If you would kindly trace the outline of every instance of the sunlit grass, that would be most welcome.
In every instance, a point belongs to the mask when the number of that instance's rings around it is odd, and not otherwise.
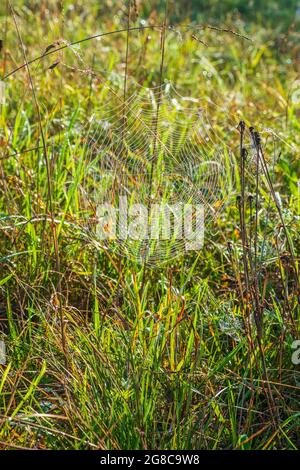
[[[299,219],[300,197],[298,188],[299,118],[295,88],[298,47],[292,32],[287,39],[255,25],[245,28],[251,42],[229,33],[208,30],[198,31],[199,41],[182,25],[167,34],[165,76],[184,97],[198,99],[209,118],[216,152],[232,150],[224,158],[228,179],[223,183],[229,194],[222,209],[206,228],[204,249],[197,253],[189,253],[159,267],[144,270],[140,264],[101,247],[85,227],[88,210],[82,187],[91,189],[93,181],[87,181],[86,140],[92,114],[109,100],[107,83],[115,89],[122,87],[124,76],[124,34],[93,40],[51,55],[34,63],[31,69],[41,113],[41,124],[45,133],[51,178],[49,186],[36,112],[25,68],[6,79],[6,104],[2,108],[0,133],[0,336],[7,344],[7,364],[0,366],[0,444],[3,448],[81,449],[297,449],[299,445],[299,370],[291,361],[293,340],[299,338],[299,310],[289,249],[265,176],[260,174],[258,235],[259,253],[259,294],[264,307],[262,344],[274,406],[271,410],[267,399],[263,365],[252,313],[246,318],[245,307],[249,301],[244,291],[245,274],[242,263],[241,235],[236,197],[240,191],[238,151],[239,143],[238,123],[242,119],[260,129],[275,190],[279,196],[296,263],[299,257]],[[64,16],[54,2],[45,13],[32,1],[32,9],[17,1],[20,30],[30,58],[38,57],[57,40],[75,41],[97,33],[126,27],[122,14],[99,21],[96,2],[91,1],[87,7],[69,9],[66,1]],[[145,31],[130,33],[129,75],[142,86],[157,86],[159,81],[160,45],[158,31]],[[11,16],[8,16],[7,49],[4,75],[24,62]],[[247,172],[248,191],[255,193],[255,168],[250,162]],[[53,239],[53,224],[59,251],[59,273]],[[49,206],[49,192],[52,200],[52,215]],[[130,82],[128,94],[136,86]]]

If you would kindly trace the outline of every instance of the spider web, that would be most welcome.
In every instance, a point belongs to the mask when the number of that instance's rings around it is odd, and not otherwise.
[[[206,112],[199,100],[179,95],[171,82],[165,82],[161,87],[145,88],[135,84],[137,91],[133,93],[124,101],[122,97],[122,90],[113,91],[109,85],[105,85],[107,93],[99,108],[94,110],[86,134],[86,168],[83,195],[89,206],[110,204],[116,206],[121,197],[127,196],[131,206],[138,204],[148,207],[163,204],[167,207],[190,205],[204,207],[204,223],[208,224],[218,214],[227,191],[225,180],[232,172],[229,150],[220,145],[216,146],[214,134]],[[107,244],[121,254],[148,264],[158,264],[176,257],[186,252],[187,242],[186,236],[164,240],[132,239],[123,240],[112,237]],[[194,227],[195,233],[203,231],[203,220],[196,220]],[[151,219],[152,224],[158,225],[162,222],[159,214]],[[97,238],[94,230],[89,226],[90,237]],[[108,239],[111,228],[109,219],[107,223]],[[175,215],[174,225],[182,215]],[[112,105],[116,100],[118,104]]]

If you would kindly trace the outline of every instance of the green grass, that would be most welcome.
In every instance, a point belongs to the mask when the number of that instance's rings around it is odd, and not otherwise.
[[[41,113],[41,122],[47,146],[50,189],[36,110],[26,67],[6,79],[6,104],[0,107],[0,337],[7,345],[7,364],[0,366],[0,444],[1,448],[83,449],[299,449],[300,414],[299,409],[299,367],[292,363],[292,342],[299,337],[298,293],[294,277],[299,259],[300,195],[298,188],[299,160],[299,101],[297,97],[298,57],[297,30],[291,29],[282,33],[265,28],[257,22],[239,23],[240,33],[253,38],[252,42],[228,32],[211,30],[186,31],[187,19],[166,36],[164,75],[176,86],[181,96],[199,98],[212,124],[211,152],[231,150],[232,161],[226,153],[226,200],[216,219],[206,227],[204,249],[196,253],[191,252],[159,267],[144,271],[139,263],[119,256],[118,252],[102,249],[84,228],[88,212],[82,189],[92,193],[94,181],[88,177],[86,137],[88,118],[104,104],[113,108],[119,102],[107,93],[107,84],[115,89],[123,85],[126,38],[124,33],[85,42],[34,62],[30,68]],[[259,174],[258,263],[258,292],[263,311],[263,334],[260,345],[253,318],[255,308],[245,285],[239,212],[236,197],[240,194],[238,125],[241,118],[261,132],[269,170],[288,232],[289,245],[265,175]],[[33,1],[15,1],[16,18],[29,60],[40,55],[59,38],[72,43],[96,33],[126,28],[126,18],[118,2],[113,2],[113,12],[99,8],[94,0],[70,8],[73,2],[65,1],[63,12],[56,1],[47,2],[48,10]],[[130,33],[128,74],[142,86],[155,86],[159,84],[161,50],[158,31],[145,31]],[[1,7],[1,26],[6,35],[5,58],[2,50],[2,76],[25,62],[12,16]],[[247,191],[256,196],[255,165],[249,161],[246,175]],[[152,23],[162,23],[152,4]],[[192,38],[193,31],[207,46]],[[144,13],[150,11],[148,1]],[[58,60],[57,67],[49,69]]]

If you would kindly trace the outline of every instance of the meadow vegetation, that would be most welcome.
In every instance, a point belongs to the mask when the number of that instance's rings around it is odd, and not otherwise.
[[[204,249],[189,253],[155,268],[146,268],[112,250],[103,249],[82,228],[85,209],[82,200],[82,185],[86,184],[85,131],[89,118],[105,98],[105,83],[121,88],[127,68],[129,93],[136,82],[144,87],[158,86],[161,78],[161,28],[152,27],[163,23],[164,2],[132,2],[129,26],[149,28],[130,32],[126,62],[126,32],[88,40],[72,46],[68,44],[109,31],[128,28],[127,7],[117,0],[95,1],[19,0],[1,3],[1,75],[5,85],[6,103],[1,105],[0,126],[0,339],[6,343],[7,363],[0,366],[0,448],[74,449],[296,449],[300,448],[299,365],[292,363],[293,342],[299,338],[299,298],[300,208],[299,173],[300,125],[299,36],[297,2],[266,2],[265,12],[258,2],[225,1],[221,12],[217,2],[170,2],[165,44],[163,80],[171,82],[183,97],[199,99],[209,118],[212,150],[230,149],[232,157],[228,184],[233,186],[216,217],[205,227]],[[261,148],[264,156],[259,168],[254,158]],[[40,57],[29,66],[10,73],[25,62]],[[85,188],[92,191],[93,180]],[[249,150],[244,159],[243,146]]]

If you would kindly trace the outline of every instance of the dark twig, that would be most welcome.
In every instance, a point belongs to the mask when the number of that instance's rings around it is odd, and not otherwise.
[[[46,142],[42,124],[42,120],[38,101],[27,57],[24,43],[22,39],[14,10],[9,0],[8,0],[9,6],[12,13],[13,19],[24,58],[33,97],[37,114],[40,133],[42,141],[43,150],[47,175],[48,195],[49,206],[51,221],[51,226],[56,262],[56,270],[58,274],[58,282],[57,287],[59,307],[60,314],[61,336],[62,347],[64,355],[66,369],[68,365],[65,334],[65,325],[62,304],[60,270],[60,258],[56,225],[54,221],[54,216],[52,196],[50,163],[49,161]]]

